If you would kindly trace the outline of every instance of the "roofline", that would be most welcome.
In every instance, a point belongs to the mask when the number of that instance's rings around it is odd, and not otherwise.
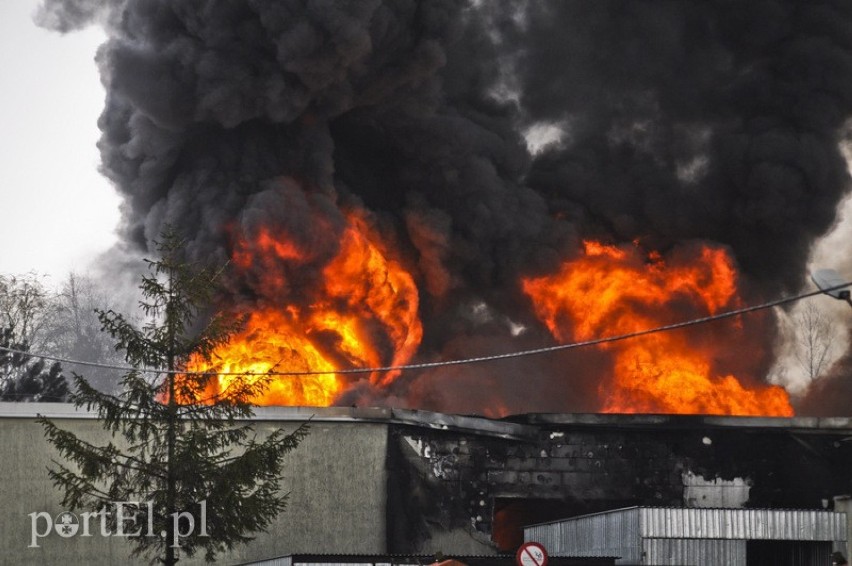
[[[724,429],[729,428],[773,429],[786,432],[833,431],[852,434],[852,417],[783,417],[653,414],[570,413],[531,413],[506,419],[515,422],[547,427],[557,427],[564,426],[598,428],[614,427],[621,428],[679,428],[683,429],[710,428]]]
[[[532,441],[536,439],[541,430],[568,428],[577,429],[663,429],[668,430],[745,429],[771,431],[782,433],[831,433],[852,436],[852,417],[765,417],[690,415],[564,413],[533,413],[497,419],[480,416],[450,414],[419,410],[384,407],[344,407],[264,406],[254,408],[254,421],[302,422],[310,419],[315,422],[355,422],[384,423],[440,430],[461,432],[507,439]],[[0,402],[0,418],[34,418],[38,416],[72,419],[96,419],[98,413],[75,408],[73,404],[53,403]]]
[[[303,422],[309,419],[313,422],[338,422],[385,423],[437,430],[462,432],[515,440],[534,440],[540,431],[537,426],[491,419],[486,417],[449,414],[418,410],[383,407],[315,407],[293,406],[262,406],[254,408],[254,415],[250,420],[261,422]],[[97,411],[80,409],[69,403],[34,403],[0,402],[0,418],[15,418],[30,419],[40,417],[55,419],[98,419]]]

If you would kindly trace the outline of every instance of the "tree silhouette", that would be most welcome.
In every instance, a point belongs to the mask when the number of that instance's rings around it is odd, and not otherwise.
[[[826,365],[835,340],[835,332],[833,323],[827,315],[812,303],[807,303],[796,318],[797,325],[796,346],[795,356],[797,361],[809,380],[813,381],[820,377],[826,369]]]
[[[50,402],[59,402],[68,401],[70,392],[67,381],[62,374],[62,369],[60,363],[53,363],[48,367],[43,359],[34,359],[25,352],[29,351],[28,343],[16,342],[13,330],[8,328],[0,328],[0,363],[0,400],[20,402],[27,401]],[[16,350],[14,353],[5,349]]]

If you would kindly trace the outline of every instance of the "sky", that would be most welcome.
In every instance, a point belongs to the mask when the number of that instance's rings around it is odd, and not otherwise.
[[[0,253],[0,274],[19,274],[33,271],[45,275],[54,283],[62,281],[70,271],[85,273],[89,262],[116,242],[114,231],[119,219],[119,199],[111,185],[98,171],[99,155],[96,145],[99,134],[97,120],[103,106],[104,94],[94,59],[97,48],[105,36],[102,30],[93,28],[63,36],[37,27],[31,18],[39,0],[6,0],[0,3],[0,69],[3,75],[0,96],[0,239],[3,243]]]

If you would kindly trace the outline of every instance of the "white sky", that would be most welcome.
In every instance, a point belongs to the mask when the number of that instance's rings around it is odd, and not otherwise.
[[[98,171],[99,154],[95,145],[99,136],[97,120],[103,106],[104,94],[94,60],[96,49],[105,37],[102,30],[94,28],[64,36],[36,27],[31,18],[39,0],[0,0],[0,166],[0,273],[14,274],[32,271],[49,275],[53,282],[59,282],[72,270],[84,272],[89,261],[115,241],[114,230],[119,218],[119,199],[111,185]]]

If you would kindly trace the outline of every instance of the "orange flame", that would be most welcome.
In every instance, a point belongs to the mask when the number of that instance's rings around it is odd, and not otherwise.
[[[262,397],[250,400],[258,405],[295,405],[328,406],[345,390],[345,383],[336,371],[346,368],[393,366],[406,363],[415,353],[422,337],[422,327],[418,314],[419,295],[413,278],[391,255],[360,213],[354,212],[348,216],[348,226],[343,230],[338,253],[323,267],[321,280],[313,290],[309,304],[290,304],[286,307],[264,306],[251,313],[243,330],[214,352],[212,366],[192,359],[190,366],[194,372],[248,373],[261,374],[269,372],[328,372],[318,375],[276,376]],[[263,228],[253,242],[237,241],[233,255],[234,265],[244,269],[258,262],[265,266],[285,262],[298,266],[311,259],[297,245]],[[269,296],[286,296],[287,281],[271,270],[263,285]],[[210,396],[225,390],[239,376],[219,375],[207,392]],[[373,384],[387,386],[398,376],[398,372],[373,372],[369,377]]]
[[[705,315],[717,313],[722,307],[737,305],[737,274],[730,257],[723,249],[703,246],[692,260],[668,266],[658,253],[643,254],[637,245],[617,247],[586,241],[584,256],[564,264],[558,273],[540,278],[529,278],[522,281],[522,289],[532,300],[536,314],[558,341],[583,340],[631,333],[679,321],[677,313],[685,310]],[[600,346],[613,352],[613,378],[599,387],[603,412],[647,412],[693,414],[764,415],[791,416],[793,412],[786,391],[780,387],[760,384],[746,385],[732,375],[716,375],[711,365],[714,344],[690,344],[681,331],[654,334]]]

